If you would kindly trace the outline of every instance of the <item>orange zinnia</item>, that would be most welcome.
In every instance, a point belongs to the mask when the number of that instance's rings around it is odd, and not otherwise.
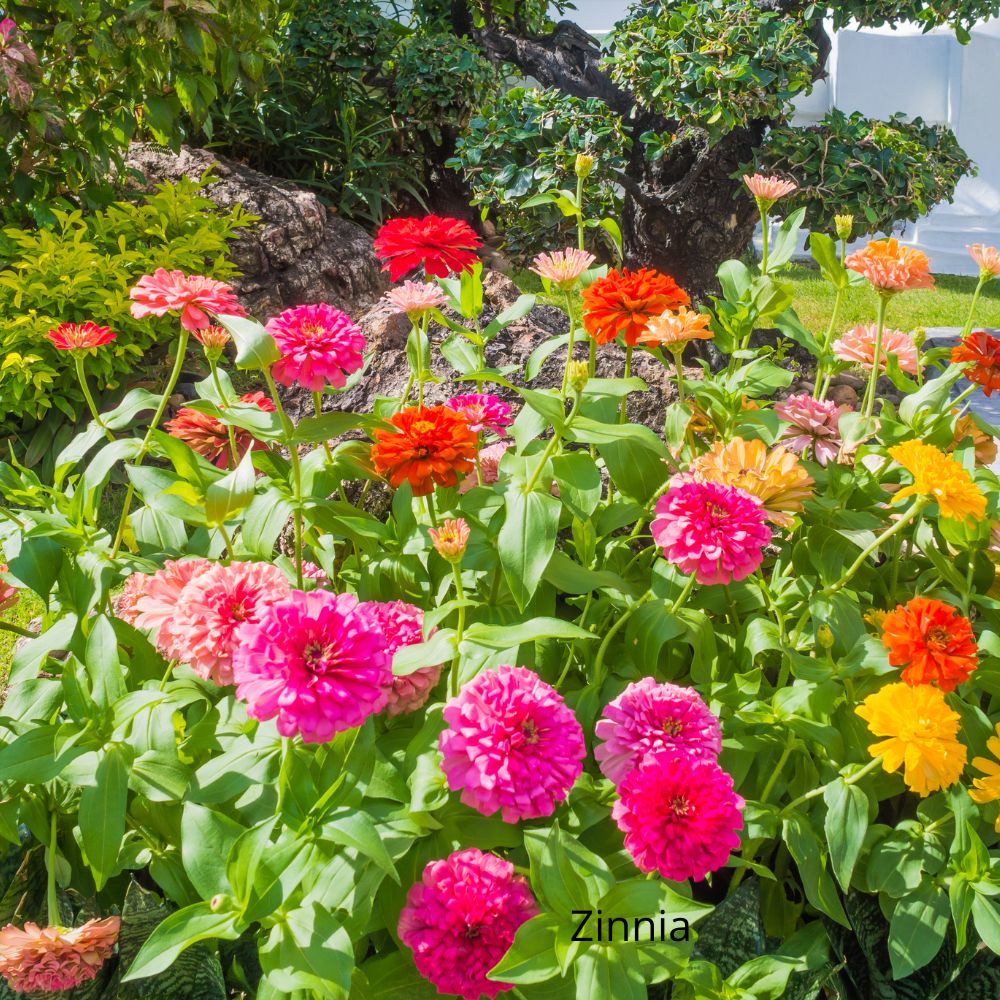
[[[695,312],[683,306],[676,311],[669,311],[650,319],[646,329],[638,336],[638,342],[644,345],[661,347],[674,351],[681,351],[687,343],[694,339],[713,339],[714,333],[709,327],[711,320],[710,315]]]
[[[951,361],[956,364],[969,363],[964,373],[967,380],[982,385],[985,396],[990,396],[992,392],[1000,388],[1000,340],[984,331],[976,331],[963,339],[951,351]]]
[[[886,616],[883,623],[883,644],[888,651],[890,665],[904,668],[900,678],[909,685],[936,684],[944,692],[952,691],[957,685],[965,682],[976,668],[978,648],[968,619],[958,614],[955,608],[939,600],[915,597],[904,606],[900,605]]]
[[[444,406],[423,407],[418,406],[406,408],[389,419],[396,431],[376,430],[373,435],[376,441],[371,450],[371,457],[375,470],[397,488],[405,481],[409,483],[415,496],[429,495],[436,486],[455,486],[464,475],[472,470],[477,449],[477,435],[470,430],[466,421],[461,415]]]
[[[866,247],[847,256],[844,262],[846,267],[863,275],[880,292],[891,293],[934,286],[934,280],[929,271],[930,266],[928,258],[923,252],[900,245],[895,238],[870,241]]]
[[[610,271],[606,277],[597,280],[583,291],[584,315],[584,326],[588,334],[599,344],[609,343],[623,332],[627,346],[635,346],[646,329],[650,318],[679,307],[689,305],[691,299],[677,284],[673,278],[652,269],[642,268],[634,272],[627,269]]]

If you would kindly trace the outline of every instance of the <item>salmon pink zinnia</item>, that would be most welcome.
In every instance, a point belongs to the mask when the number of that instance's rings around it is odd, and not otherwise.
[[[312,392],[322,392],[327,384],[336,388],[344,388],[347,377],[362,368],[365,343],[362,333],[345,312],[323,303],[292,307],[269,320],[265,328],[273,337],[282,355],[272,368],[272,375],[277,382],[289,386],[297,383]]]
[[[422,265],[427,275],[446,278],[450,273],[470,270],[478,260],[476,250],[482,246],[482,241],[472,228],[462,220],[434,215],[429,215],[422,218],[409,217],[389,220],[379,229],[374,242],[375,255],[384,262],[382,271],[388,270],[393,283]]]
[[[444,403],[448,408],[456,412],[465,419],[470,429],[475,433],[491,432],[502,438],[507,434],[506,428],[514,422],[511,416],[512,407],[497,396],[490,394],[470,394],[450,398]]]
[[[80,351],[91,349],[106,345],[116,339],[116,334],[108,327],[98,325],[88,321],[81,324],[69,323],[64,323],[48,332],[47,337],[58,350]]]
[[[797,190],[797,186],[794,182],[772,175],[772,176],[756,174],[743,176],[743,181],[756,200],[764,205],[766,211],[777,201]]]
[[[842,360],[853,362],[868,371],[872,370],[875,360],[875,344],[877,329],[876,324],[856,325],[833,343],[832,348],[835,355]],[[917,375],[919,363],[918,350],[916,344],[910,335],[902,331],[888,328],[883,329],[879,365],[879,371],[886,371],[888,354],[895,356],[901,370],[912,375]]]
[[[126,582],[123,594],[141,588],[142,592],[134,598],[134,611],[126,620],[140,629],[155,631],[157,648],[165,655],[173,646],[171,627],[179,597],[189,582],[216,564],[208,560],[197,558],[182,560],[167,560],[161,569],[140,582],[132,583],[132,577]],[[128,612],[128,601],[124,606]]]
[[[416,968],[441,994],[456,995],[466,1000],[479,1000],[484,993],[491,998],[511,988],[512,984],[488,979],[488,973],[508,951],[520,926],[539,912],[526,879],[515,874],[513,864],[476,848],[469,848],[450,855],[447,859],[430,862],[424,869],[421,880],[411,887],[399,919],[398,932],[401,942],[412,950]]]
[[[478,485],[491,485],[497,482],[499,478],[499,464],[507,450],[513,446],[513,442],[500,440],[478,451],[478,477],[476,472],[471,473],[459,484],[459,493],[464,494]]]
[[[984,279],[993,278],[1000,276],[1000,251],[996,248],[982,244],[974,244],[966,248],[973,260],[980,269],[980,274]]]
[[[563,801],[582,771],[582,762],[586,752],[582,729],[558,692],[528,668],[503,665],[478,675],[444,706],[443,717],[448,726],[439,738],[444,770],[451,790],[462,790],[461,801],[487,816],[499,810],[505,823],[551,815],[557,803]]]
[[[93,919],[75,928],[41,927],[28,921],[21,930],[10,923],[0,931],[0,974],[16,993],[55,992],[68,990],[96,978],[101,968],[113,952],[120,928],[120,918],[115,916],[102,919]]]
[[[232,665],[237,697],[247,703],[249,716],[262,720],[277,718],[277,730],[285,738],[299,734],[306,743],[329,742],[337,733],[357,727],[386,705],[393,680],[386,639],[375,618],[350,594],[335,594],[320,589],[309,592],[292,590],[287,597],[268,604],[255,619],[240,628]]]
[[[571,289],[579,279],[595,261],[595,257],[589,252],[575,248],[569,248],[551,253],[540,253],[534,258],[533,265],[530,270],[541,277],[564,289]]]
[[[202,330],[212,325],[209,314],[240,316],[246,315],[232,288],[223,282],[201,275],[187,275],[179,270],[168,271],[161,267],[152,274],[143,276],[129,293],[132,300],[131,311],[134,318],[141,319],[151,315],[162,316],[171,313],[179,313],[181,325],[188,331]]]
[[[934,280],[929,270],[930,265],[927,256],[921,251],[900,245],[895,238],[871,241],[863,248],[847,256],[844,262],[846,267],[863,275],[878,292],[889,294],[914,289],[934,287]]]
[[[839,421],[842,414],[849,411],[850,407],[838,405],[830,401],[813,399],[807,392],[791,396],[775,405],[774,410],[781,419],[789,424],[780,439],[781,443],[797,454],[802,455],[809,451],[817,463],[824,467],[831,461],[836,460],[843,443],[840,436]]]
[[[9,583],[4,578],[2,574],[9,572],[7,563],[0,563],[0,611],[8,610],[19,602],[19,593],[18,588]]]
[[[432,283],[408,280],[396,287],[389,290],[383,299],[399,313],[405,313],[412,319],[420,316],[429,311],[444,306],[446,301],[445,295],[437,285]]]
[[[172,436],[186,443],[197,453],[201,455],[221,469],[233,467],[227,428],[216,417],[187,407],[181,407],[173,419],[164,424],[164,429]],[[240,427],[234,427],[234,435],[238,460],[242,459],[248,449],[263,450],[268,445],[254,438],[250,431]],[[254,406],[265,412],[275,412],[275,406],[269,397],[260,390],[240,396],[240,402]]]

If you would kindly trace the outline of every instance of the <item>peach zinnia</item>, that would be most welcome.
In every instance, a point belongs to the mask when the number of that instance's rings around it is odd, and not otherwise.
[[[624,333],[625,343],[630,346],[637,345],[641,334],[646,330],[651,317],[690,304],[690,298],[677,284],[672,277],[651,269],[642,268],[634,272],[627,269],[610,271],[606,277],[597,280],[583,291],[585,331],[599,344],[605,344]]]
[[[1000,387],[1000,340],[984,331],[976,331],[963,339],[951,351],[951,361],[956,364],[967,364],[964,374],[967,379],[982,386],[985,395],[989,396]]]
[[[777,201],[797,190],[797,185],[793,182],[774,175],[770,176],[759,174],[743,176],[743,181],[756,200],[764,205],[766,211]]]
[[[120,927],[120,917],[91,920],[76,928],[42,927],[28,921],[21,930],[10,923],[0,931],[0,974],[17,993],[56,992],[67,990],[95,979],[103,964],[112,955]]]
[[[699,313],[682,306],[676,311],[669,311],[650,319],[646,330],[639,335],[638,340],[640,344],[668,349],[675,352],[683,349],[686,344],[695,339],[706,340],[714,338],[714,334],[710,327],[711,318],[708,314]]]
[[[855,363],[867,371],[871,371],[875,363],[875,344],[877,329],[876,324],[867,324],[854,327],[833,343],[832,348],[835,355],[842,360]],[[886,371],[888,362],[888,355],[894,355],[901,370],[911,375],[917,375],[919,365],[918,350],[916,344],[910,335],[902,331],[893,329],[883,329],[881,347],[879,354],[879,371]]]
[[[973,260],[977,265],[983,278],[1000,276],[1000,251],[996,248],[980,244],[974,244],[966,248]]]
[[[561,288],[566,289],[572,288],[595,260],[594,256],[586,251],[574,248],[570,248],[550,253],[540,253],[534,259],[531,271]]]
[[[870,241],[866,247],[847,256],[844,263],[846,267],[861,274],[880,292],[891,293],[914,289],[934,287],[934,280],[929,271],[930,264],[926,255],[921,251],[900,245],[896,238]]]

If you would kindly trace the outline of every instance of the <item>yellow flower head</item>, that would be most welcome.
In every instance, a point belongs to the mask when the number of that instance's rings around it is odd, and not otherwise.
[[[898,491],[894,497],[894,503],[916,494],[938,502],[941,516],[955,520],[980,519],[985,515],[986,498],[972,480],[970,475],[958,462],[935,447],[916,440],[904,442],[889,449],[889,455],[912,475],[914,482]]]
[[[865,720],[872,735],[887,738],[867,747],[872,757],[883,756],[882,767],[889,774],[904,766],[903,778],[908,788],[923,797],[935,791],[949,787],[959,780],[966,761],[967,748],[956,740],[960,722],[959,714],[948,707],[943,692],[931,685],[910,685],[901,682],[888,685],[868,697],[854,711]]]
[[[972,766],[983,772],[985,777],[973,779],[974,788],[969,789],[969,795],[977,804],[984,804],[1000,800],[1000,764],[997,759],[992,759],[977,757],[972,760]],[[987,747],[994,758],[1000,758],[1000,722],[996,727],[996,735],[987,741]],[[995,822],[995,831],[1000,832],[1000,813]]]

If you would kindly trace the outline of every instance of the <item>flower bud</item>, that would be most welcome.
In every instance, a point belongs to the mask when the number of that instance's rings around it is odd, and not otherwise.
[[[854,216],[850,214],[834,216],[835,230],[838,238],[844,241],[848,241],[852,236],[854,220]]]
[[[589,377],[588,363],[584,361],[572,361],[569,367],[569,384],[576,395],[582,393],[588,381]]]
[[[216,894],[210,901],[210,909],[214,912],[218,912],[223,909],[228,908],[231,904],[230,896],[223,894]]]
[[[231,338],[229,333],[222,326],[209,326],[201,330],[195,331],[195,335],[202,344],[206,358],[212,362],[218,361]]]
[[[590,175],[593,170],[594,164],[594,159],[590,154],[580,153],[576,155],[575,168],[575,173],[579,178],[584,179]]]
[[[445,519],[438,529],[430,528],[429,532],[434,548],[443,558],[452,563],[456,564],[460,562],[465,552],[470,533],[470,529],[464,519]]]
[[[817,639],[820,645],[823,649],[828,650],[832,648],[834,643],[833,631],[829,625],[824,623],[820,625],[817,631]]]
[[[919,327],[912,331],[912,339],[918,351],[921,349],[927,338],[927,333],[926,329],[922,327]]]

